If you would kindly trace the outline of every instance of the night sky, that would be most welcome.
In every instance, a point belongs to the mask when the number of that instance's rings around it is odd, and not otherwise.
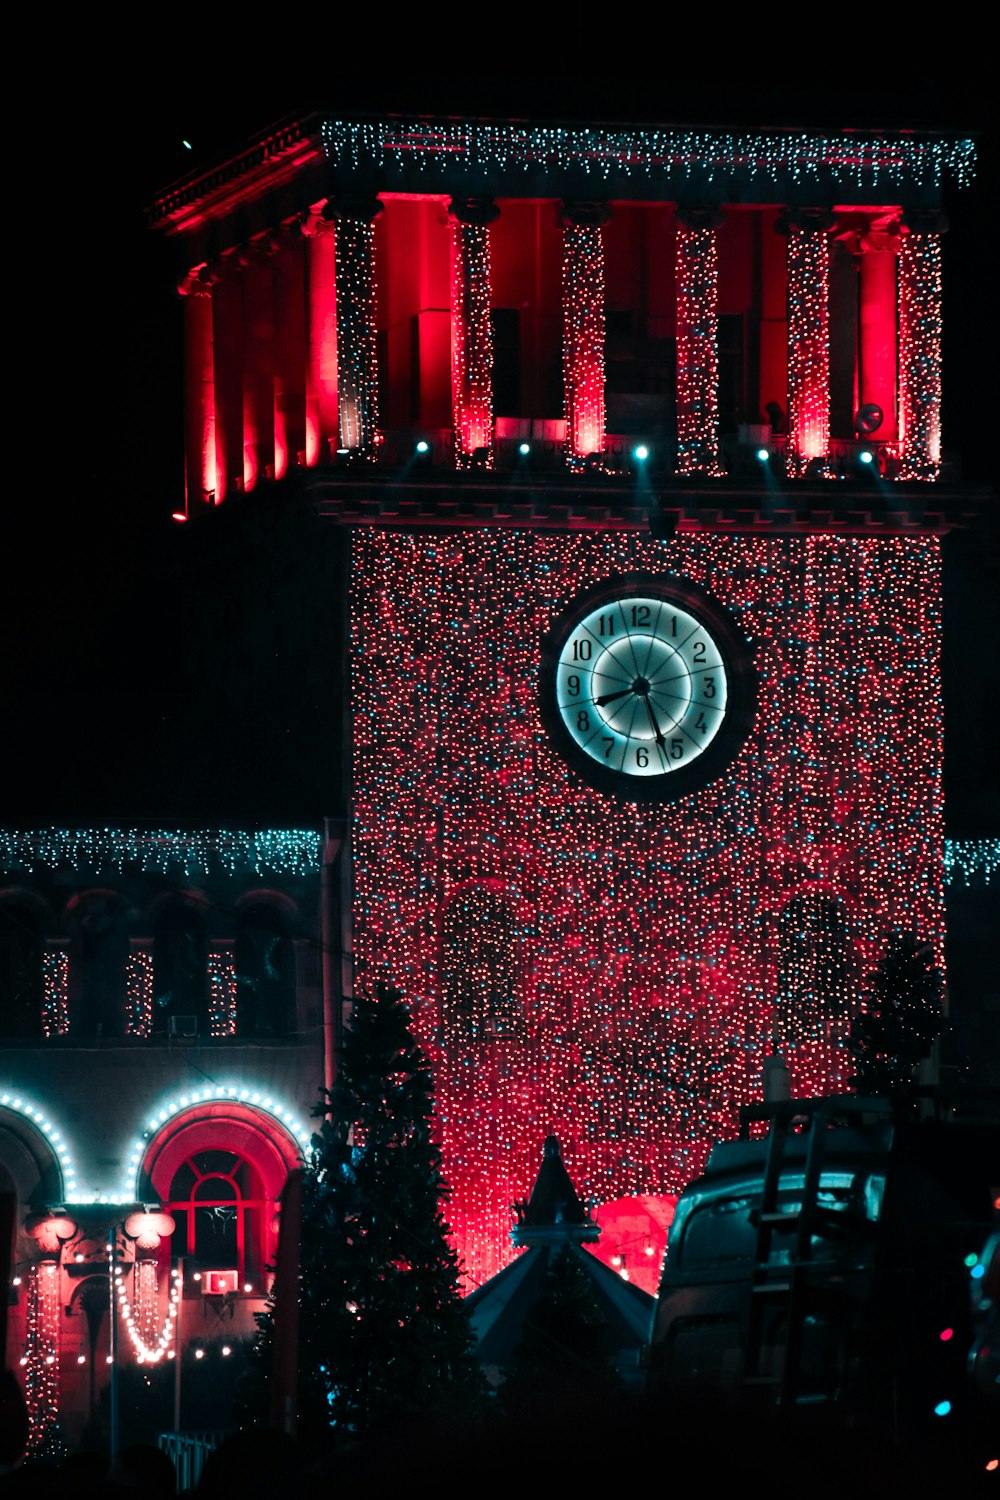
[[[952,229],[945,241],[945,443],[962,451],[964,478],[986,480],[996,381],[988,379],[983,324],[991,314],[993,271],[987,210],[997,160],[984,97],[955,69],[876,83],[865,68],[846,90],[809,78],[786,86],[782,46],[761,18],[759,83],[722,75],[713,58],[710,83],[675,82],[629,66],[642,38],[611,42],[602,69],[530,65],[552,49],[526,30],[498,56],[474,37],[448,54],[416,27],[379,60],[338,29],[327,48],[306,24],[278,47],[206,41],[192,18],[176,19],[184,34],[149,49],[126,38],[126,64],[113,44],[88,34],[77,63],[65,38],[63,79],[23,152],[32,209],[19,226],[24,260],[7,284],[29,330],[16,388],[25,485],[8,504],[4,637],[13,671],[5,691],[8,759],[0,815],[8,824],[156,819],[314,822],[339,802],[340,711],[315,664],[324,626],[306,610],[287,639],[256,622],[264,660],[230,651],[226,669],[243,679],[218,697],[205,633],[243,630],[287,588],[298,597],[334,558],[338,541],[318,542],[304,517],[288,523],[277,543],[266,522],[237,533],[235,516],[220,524],[218,540],[195,543],[168,519],[182,494],[180,316],[172,248],[145,228],[142,210],[158,189],[283,116],[316,106],[351,115],[360,111],[729,125],[926,128],[979,133],[982,156],[976,187],[947,197]],[[1000,810],[983,702],[1000,690],[996,659],[1000,565],[994,537],[954,543],[949,625],[949,829],[953,835],[1000,834]],[[690,80],[689,55],[678,47],[666,72]],[[300,688],[302,653],[314,653],[305,689]]]

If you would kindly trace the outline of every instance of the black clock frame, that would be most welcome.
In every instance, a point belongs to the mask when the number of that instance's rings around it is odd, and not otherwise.
[[[542,722],[558,752],[582,778],[600,790],[624,801],[676,801],[715,780],[738,753],[754,724],[757,705],[757,678],[751,647],[730,613],[707,590],[685,578],[637,571],[606,578],[578,593],[561,611],[541,643],[540,704]],[[602,603],[642,597],[664,599],[703,621],[722,657],[727,680],[727,704],[724,722],[707,748],[687,766],[655,776],[637,778],[598,764],[577,742],[566,727],[557,704],[556,677],[561,650],[579,622]]]

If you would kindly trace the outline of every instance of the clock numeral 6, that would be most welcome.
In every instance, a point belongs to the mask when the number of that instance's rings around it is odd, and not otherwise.
[[[648,750],[644,747],[639,747],[636,751],[636,763],[638,767],[643,768],[648,767]]]

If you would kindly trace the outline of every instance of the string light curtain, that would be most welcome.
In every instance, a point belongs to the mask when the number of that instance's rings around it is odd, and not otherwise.
[[[719,462],[718,353],[718,272],[717,227],[723,215],[717,210],[680,208],[677,215],[676,252],[677,362],[677,419],[678,437],[676,470],[679,475],[702,473],[717,476],[724,472]]]
[[[336,222],[336,338],[338,369],[339,430],[341,447],[370,461],[376,458],[382,439],[379,423],[376,311],[376,287],[374,263],[374,221],[383,208],[377,199],[335,199],[328,207]]]
[[[153,990],[154,970],[152,953],[141,950],[133,950],[126,959],[126,1008],[125,1027],[127,1036],[147,1037],[152,1033],[153,1011]]]
[[[219,950],[208,955],[209,1009],[210,1032],[212,1036],[236,1035],[237,1030],[237,986],[236,971],[233,953],[229,950]]]
[[[562,302],[563,306],[563,364],[568,464],[578,469],[589,455],[603,453],[605,442],[605,287],[602,225],[611,217],[606,206],[598,204],[564,204],[563,212]]]
[[[828,215],[803,209],[787,217],[788,246],[787,261],[788,372],[788,471],[793,477],[823,469],[829,453],[829,262]]]
[[[23,1386],[29,1421],[28,1455],[37,1457],[50,1452],[58,1442],[59,1386],[59,1318],[60,1314],[59,1267],[55,1260],[46,1260],[32,1266],[28,1280],[26,1343],[22,1360]]]
[[[489,225],[500,212],[488,199],[453,199],[449,207],[451,226],[452,401],[456,468],[470,468],[475,455],[483,455],[486,467],[494,467],[493,354],[491,319],[491,282]]]
[[[941,351],[942,317],[941,217],[909,215],[909,231],[903,234],[898,262],[900,446],[902,460],[898,477],[902,480],[934,481],[939,477],[941,458]]]
[[[359,985],[391,977],[412,1002],[419,1035],[433,1057],[450,1221],[470,1279],[485,1279],[510,1259],[508,1208],[535,1179],[539,1141],[557,1125],[581,1193],[603,1200],[680,1190],[703,1166],[712,1141],[733,1135],[739,1105],[758,1098],[780,988],[788,997],[782,1017],[795,1093],[806,1096],[845,1087],[849,1069],[838,1040],[855,996],[840,985],[841,939],[853,977],[874,967],[890,929],[918,931],[941,953],[944,928],[938,539],[931,537],[774,537],[681,532],[666,545],[632,532],[548,534],[485,527],[439,536],[367,529],[355,539],[352,609],[355,786],[355,926]],[[725,603],[754,648],[759,680],[757,721],[742,751],[715,781],[677,802],[631,803],[602,794],[577,778],[549,741],[538,706],[539,642],[569,597],[613,575],[655,569],[693,580]],[[820,978],[815,945],[780,944],[780,919],[790,900],[808,891],[844,917],[836,937],[838,975],[824,983],[824,1018],[798,1006]],[[476,1006],[502,975],[506,1022],[463,1047],[445,1004],[464,989]],[[455,930],[464,893],[483,929],[474,943]],[[836,601],[817,618],[816,601]]]
[[[66,1034],[69,1029],[68,1001],[69,993],[69,955],[67,949],[50,949],[42,955],[42,1030],[46,1037]]]

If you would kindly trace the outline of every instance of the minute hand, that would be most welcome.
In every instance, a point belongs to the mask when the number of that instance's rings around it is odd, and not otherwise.
[[[663,736],[650,704],[648,697],[643,698],[657,744],[661,747],[665,745],[665,740]]]

